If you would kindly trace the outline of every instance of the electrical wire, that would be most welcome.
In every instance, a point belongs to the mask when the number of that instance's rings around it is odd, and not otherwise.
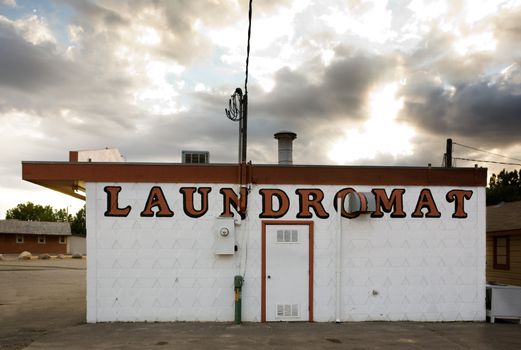
[[[453,157],[453,159],[469,161],[481,162],[486,163],[490,163],[508,165],[516,165],[521,166],[521,163],[520,163],[500,162],[496,161],[483,160],[467,158],[459,157]]]
[[[471,146],[465,145],[455,142],[453,142],[453,145],[456,145],[470,149],[485,153],[511,160],[521,161],[521,159],[509,157],[503,155],[488,151],[484,150]],[[507,164],[509,163],[504,163]]]
[[[248,13],[249,21],[248,29],[247,46],[246,64],[245,77],[245,95],[249,94],[248,93],[247,85],[248,83],[249,59],[250,51],[251,25],[252,21],[252,1],[254,0],[250,0],[249,3],[249,15]]]

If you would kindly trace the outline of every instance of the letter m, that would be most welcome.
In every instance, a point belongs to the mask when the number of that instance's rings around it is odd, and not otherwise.
[[[403,209],[403,194],[405,193],[405,189],[394,189],[389,197],[387,195],[385,189],[373,189],[372,192],[375,196],[375,210],[370,217],[379,218],[383,217],[383,212],[387,213],[391,213],[391,218],[402,218],[406,216],[406,214]]]

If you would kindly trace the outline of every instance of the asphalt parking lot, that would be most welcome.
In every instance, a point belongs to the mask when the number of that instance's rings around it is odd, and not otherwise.
[[[513,323],[435,323],[387,322],[349,323],[338,324],[328,323],[276,323],[262,324],[246,323],[240,326],[229,323],[119,323],[85,324],[85,259],[42,260],[20,261],[14,260],[0,261],[0,349],[200,349],[345,349],[521,349],[521,326]]]
[[[6,260],[0,262],[0,349],[20,349],[28,345],[40,336],[56,330],[85,323],[85,259],[64,259],[19,261],[14,257],[6,257]]]

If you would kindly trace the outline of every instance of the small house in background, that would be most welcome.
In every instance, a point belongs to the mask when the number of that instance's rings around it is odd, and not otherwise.
[[[521,286],[521,201],[507,203],[503,202],[497,205],[487,207],[487,237],[486,241],[487,251],[486,259],[487,263],[486,273],[487,281],[492,282]]]
[[[51,254],[65,254],[68,250],[68,239],[71,235],[70,224],[67,222],[47,222],[31,221],[9,220],[0,220],[0,253],[5,254],[18,254],[24,251],[28,251],[34,254],[48,253]]]

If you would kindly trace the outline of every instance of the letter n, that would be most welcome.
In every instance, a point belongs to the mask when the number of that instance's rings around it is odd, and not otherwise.
[[[233,217],[233,214],[231,210],[232,206],[240,216],[242,220],[246,218],[246,213],[248,193],[248,189],[245,187],[240,187],[240,199],[239,197],[232,188],[222,188],[220,191],[223,197],[223,211],[220,216],[229,217]]]

